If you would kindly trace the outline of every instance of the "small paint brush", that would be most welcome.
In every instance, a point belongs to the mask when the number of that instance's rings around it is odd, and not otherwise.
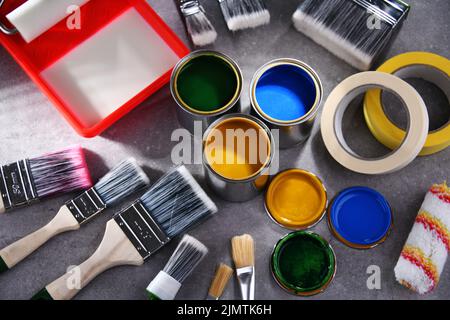
[[[218,0],[223,15],[229,30],[234,31],[251,28],[255,28],[270,23],[270,14],[263,0]]]
[[[135,160],[131,158],[122,162],[107,174],[93,187],[72,200],[68,201],[59,211],[55,217],[45,226],[8,246],[0,251],[0,272],[10,269],[44,244],[53,237],[64,232],[79,229],[81,225],[86,223],[95,216],[103,212],[106,208],[119,202],[136,191],[144,187],[149,184],[149,180],[147,176],[137,164]]]
[[[233,269],[227,265],[222,263],[218,266],[218,267],[216,271],[215,276],[210,286],[206,300],[219,300],[223,293],[233,273]]]
[[[174,300],[183,283],[208,253],[208,248],[195,238],[188,235],[185,235],[182,239],[166,265],[152,281],[147,288],[147,292],[150,300]]]
[[[194,45],[197,46],[205,46],[211,44],[215,41],[217,37],[217,33],[215,29],[210,21],[207,17],[204,9],[202,5],[196,0],[175,0],[177,6],[178,6],[181,13],[183,17],[186,30]]]
[[[92,184],[88,168],[86,164],[84,153],[82,148],[77,145],[63,150],[47,154],[39,157],[22,160],[5,166],[0,166],[0,214],[14,209],[20,207],[27,206],[44,198],[77,190],[90,188]]]
[[[102,272],[113,267],[123,265],[141,265],[157,251],[163,247],[173,238],[183,233],[204,219],[217,212],[217,207],[184,166],[180,166],[164,176],[154,185],[134,204],[118,214],[107,223],[105,234],[98,248],[92,256],[76,268],[81,276],[79,283],[75,286],[68,285],[73,276],[70,271],[47,286],[32,298],[36,300],[67,300],[72,298],[93,279]]]
[[[232,255],[236,269],[236,273],[239,283],[241,290],[243,300],[254,300],[255,285],[254,250],[254,241],[252,237],[247,234],[243,234],[245,235],[233,237],[231,241],[232,247]]]

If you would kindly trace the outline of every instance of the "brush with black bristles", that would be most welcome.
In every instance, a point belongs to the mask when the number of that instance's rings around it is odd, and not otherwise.
[[[221,263],[217,268],[215,275],[208,292],[208,296],[207,296],[206,300],[219,300],[223,293],[233,273],[233,269],[232,268],[225,264]]]
[[[86,223],[95,216],[101,213],[108,207],[118,203],[131,194],[149,184],[149,179],[133,158],[123,161],[98,181],[96,185],[72,200],[68,201],[59,211],[55,217],[45,226],[8,246],[0,251],[0,272],[10,269],[44,244],[53,237],[64,232],[79,229],[81,225]]]
[[[82,148],[78,145],[56,152],[47,154],[39,157],[22,160],[5,166],[0,166],[0,214],[22,206],[27,206],[41,199],[82,189],[90,188],[92,184],[88,168],[86,164],[84,153]]]
[[[255,288],[255,262],[254,241],[252,237],[248,234],[244,234],[244,235],[233,237],[231,241],[232,247],[232,256],[236,269],[236,274],[240,287],[243,300],[254,300]]]
[[[108,269],[122,265],[131,265],[140,266],[157,251],[166,245],[170,240],[186,231],[204,219],[217,212],[217,207],[185,167],[181,166],[161,177],[134,205],[122,211],[107,223],[105,234],[98,248],[91,257],[77,267],[81,276],[79,287],[68,287],[67,283],[73,275],[70,271],[47,286],[32,298],[43,300],[67,300],[73,297],[92,280],[98,275]]]
[[[208,250],[206,246],[192,236],[185,235],[182,239],[162,271],[151,281],[146,290],[150,300],[174,300],[183,283],[208,253]]]
[[[218,0],[223,15],[228,28],[231,31],[236,31],[244,29],[254,28],[271,23],[270,22],[270,13],[267,9],[263,0]]]
[[[217,33],[214,27],[210,21],[207,17],[204,9],[202,5],[196,0],[175,0],[176,5],[177,5],[182,16],[183,16],[184,22],[188,36],[191,38],[192,43],[196,46],[205,46],[211,44],[215,41],[217,37]]]
[[[376,59],[392,37],[399,30],[409,11],[410,6],[400,0],[329,0],[325,1],[311,0],[303,0],[292,17],[295,28],[331,52],[357,69],[365,71],[370,69]]]

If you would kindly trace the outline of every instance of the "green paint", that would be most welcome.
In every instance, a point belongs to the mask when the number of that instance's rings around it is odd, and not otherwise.
[[[272,257],[272,262],[274,274],[277,279],[284,287],[297,293],[308,293],[320,289],[326,285],[334,274],[335,266],[335,260],[333,252],[326,241],[316,234],[312,233],[299,231],[291,233],[278,242]]]
[[[233,98],[238,90],[239,82],[236,74],[231,65],[221,58],[213,55],[201,55],[192,59],[183,66],[179,73],[176,85],[178,94],[182,101],[191,108],[203,112],[210,112],[220,109],[228,104]]]
[[[54,300],[47,290],[48,289],[44,288],[32,297],[31,300],[45,300],[50,301]]]
[[[149,300],[158,301],[162,300],[157,296],[156,295],[149,291],[147,291],[147,295]]]
[[[0,258],[0,273],[2,273],[10,269],[8,267],[7,265],[1,257]]]

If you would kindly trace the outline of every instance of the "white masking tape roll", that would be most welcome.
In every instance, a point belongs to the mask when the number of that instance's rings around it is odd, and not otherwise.
[[[18,31],[27,43],[32,41],[72,13],[74,6],[80,7],[90,0],[29,0],[6,16],[7,18]]]
[[[424,145],[428,133],[429,125],[428,113],[423,99],[411,85],[397,77],[386,73],[372,71],[359,73],[349,77],[339,84],[330,94],[324,106],[321,121],[321,132],[326,147],[335,160],[348,169],[362,174],[381,174],[393,172],[402,169],[416,158]],[[375,87],[390,91],[398,97],[407,111],[409,121],[407,134],[400,147],[384,157],[375,159],[364,158],[358,155],[348,146],[343,135],[342,124],[344,114],[351,101],[359,95]]]

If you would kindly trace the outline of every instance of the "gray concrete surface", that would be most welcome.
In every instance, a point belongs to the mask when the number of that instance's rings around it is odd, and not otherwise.
[[[2,47],[0,53],[0,164],[79,143],[89,150],[88,161],[95,177],[99,177],[122,158],[133,155],[142,163],[154,181],[172,166],[170,152],[175,143],[170,141],[171,132],[179,127],[174,111],[176,106],[165,87],[96,139],[85,139],[78,136]],[[312,229],[330,241],[337,254],[337,276],[327,291],[311,299],[450,299],[450,263],[446,266],[439,286],[432,294],[422,297],[398,285],[394,280],[393,269],[427,189],[432,183],[450,179],[450,148],[436,155],[419,158],[403,170],[393,174],[371,177],[353,173],[338,165],[326,151],[316,122],[313,134],[305,145],[281,152],[281,168],[298,167],[310,170],[323,178],[331,196],[345,187],[357,185],[370,186],[382,192],[390,202],[395,212],[395,223],[392,233],[383,245],[369,251],[357,251],[346,247],[332,237],[324,220]],[[243,69],[247,89],[250,78],[259,66],[271,59],[281,57],[291,57],[303,60],[316,68],[324,84],[326,97],[336,84],[356,71],[293,29],[289,20],[297,4],[297,0],[267,1],[272,14],[272,22],[270,26],[231,35],[226,28],[215,0],[203,0],[205,6],[219,33],[219,39],[213,47],[234,57]],[[276,241],[287,232],[270,221],[264,212],[262,196],[243,204],[232,204],[216,199],[221,212],[190,233],[209,246],[210,254],[193,275],[187,280],[179,294],[179,299],[204,299],[217,262],[231,263],[229,239],[236,234],[251,233],[256,241],[256,298],[261,299],[300,299],[284,292],[274,282],[269,271],[269,256]],[[115,211],[111,209],[78,231],[64,234],[53,240],[12,270],[0,276],[0,299],[27,299],[39,289],[62,274],[69,265],[78,264],[92,254],[102,238],[105,224]],[[397,40],[387,53],[388,57],[407,51],[422,50],[431,51],[449,57],[450,45],[449,0],[410,0],[412,11]],[[78,295],[76,299],[145,299],[145,287],[163,266],[176,245],[176,241],[156,255],[142,267],[120,267],[104,273]],[[5,246],[43,225],[53,217],[69,195],[41,202],[32,207],[0,216],[0,248]],[[377,155],[387,152],[370,135],[363,121],[361,110],[357,102],[346,116],[346,136],[353,147],[362,154]],[[450,111],[448,103],[439,90],[420,81],[416,81],[417,88],[423,92],[431,112],[434,125],[447,121]],[[150,3],[182,39],[186,40],[185,33],[172,1],[150,0]],[[379,265],[382,273],[381,290],[368,290],[366,286],[368,265]],[[234,280],[226,291],[224,299],[235,299],[239,297],[238,288]],[[201,165],[188,166],[201,182],[203,175]],[[242,99],[243,105],[248,105],[248,94],[246,89]],[[393,117],[402,118],[400,113]]]

